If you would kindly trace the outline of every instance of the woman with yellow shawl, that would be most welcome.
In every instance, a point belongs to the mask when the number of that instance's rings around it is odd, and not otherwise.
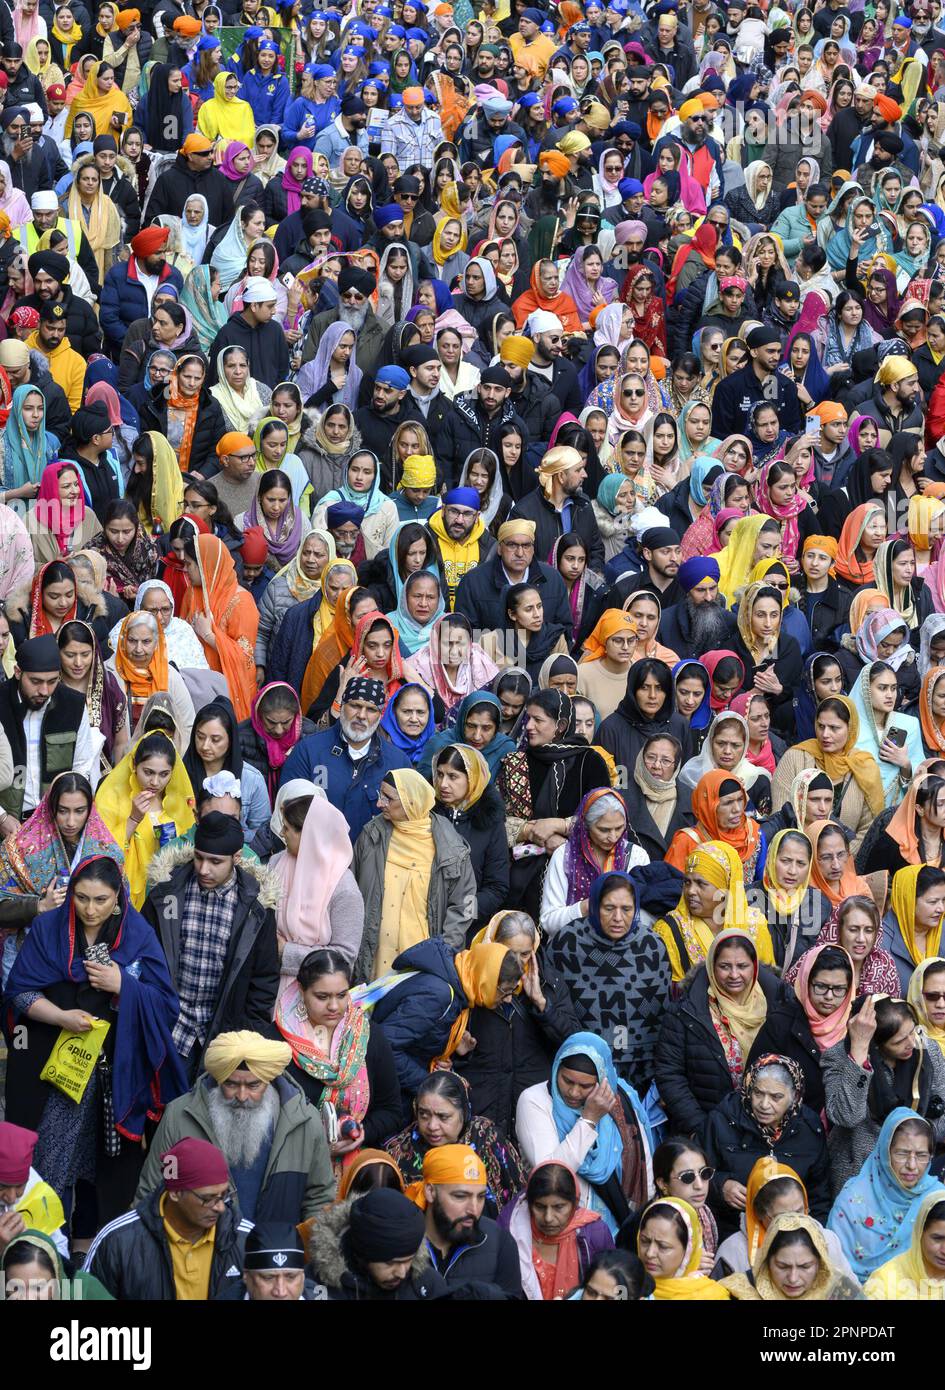
[[[853,850],[857,850],[874,818],[885,808],[885,795],[882,778],[876,760],[871,754],[856,747],[860,731],[859,716],[851,700],[845,696],[832,696],[818,704],[814,720],[815,736],[791,747],[779,760],[772,783],[772,805],[776,812],[790,799],[793,780],[804,769],[817,767],[826,773],[834,787],[834,815],[853,831]]]
[[[865,1298],[877,1301],[945,1301],[945,1189],[939,1187],[925,1194],[920,1203],[912,1228],[911,1242],[908,1250],[883,1264],[868,1279],[865,1286]]]
[[[365,925],[361,949],[362,975],[371,980],[386,974],[399,954],[431,936],[443,936],[450,944],[463,942],[469,902],[475,900],[475,884],[467,845],[443,817],[430,818],[436,797],[430,784],[414,769],[399,769],[388,774],[382,781],[377,805],[382,814],[371,821],[357,841],[352,868],[365,899]],[[443,871],[448,862],[457,875],[448,879]]]
[[[240,81],[232,72],[224,70],[213,79],[214,97],[202,104],[198,110],[197,124],[199,131],[208,138],[216,142],[238,141],[252,148],[255,140],[255,121],[251,105],[238,97]]]
[[[945,1052],[945,957],[935,956],[924,959],[918,963],[910,979],[907,1000],[927,1038],[932,1038]]]
[[[741,927],[723,929],[712,941],[707,951],[705,965],[708,984],[708,1002],[711,1021],[722,1047],[733,1086],[739,1085],[754,1042],[767,1017],[768,1000],[758,978],[759,968],[756,945],[749,932]],[[745,963],[753,957],[751,973],[745,975]]]
[[[121,238],[121,222],[116,204],[103,192],[101,174],[89,155],[78,166],[75,178],[69,190],[67,210],[70,221],[80,226],[95,256],[101,282],[103,282]]]
[[[945,502],[937,497],[917,493],[908,501],[907,527],[909,540],[914,549],[917,575],[922,577],[933,558],[933,544],[945,534]]]
[[[317,645],[321,638],[333,623],[337,604],[343,593],[357,585],[358,581],[357,569],[349,559],[338,559],[325,566],[320,580],[321,603],[315,614],[313,622],[313,647]]]
[[[137,502],[139,518],[143,527],[152,535],[166,534],[172,524],[183,512],[184,485],[181,470],[176,454],[165,436],[156,431],[148,431],[139,436],[133,456],[132,471],[126,491],[132,501]]]
[[[716,1277],[721,1278],[729,1274],[747,1274],[756,1263],[768,1226],[778,1216],[787,1212],[806,1215],[808,1211],[808,1198],[806,1188],[794,1169],[771,1156],[757,1159],[746,1183],[746,1203],[739,1230],[721,1243],[717,1252]],[[853,1275],[839,1239],[833,1231],[821,1228],[831,1264],[843,1275]]]
[[[719,565],[720,573],[719,588],[729,609],[734,608],[738,601],[739,592],[748,582],[750,573],[761,560],[776,557],[780,551],[781,535],[778,523],[773,518],[757,513],[741,518],[734,523],[726,548],[712,556]]]
[[[748,905],[741,862],[733,847],[721,841],[707,841],[692,852],[685,861],[685,885],[678,906],[664,918],[656,922],[653,929],[663,942],[668,954],[674,983],[681,981],[692,966],[706,959],[713,941],[721,930],[739,930],[751,938],[760,963],[773,967],[775,960],[770,934],[762,912]]]
[[[646,1208],[641,1219],[637,1240],[637,1250],[644,1267],[655,1283],[654,1299],[685,1301],[728,1301],[731,1295],[722,1285],[699,1272],[702,1255],[702,1241],[701,1226],[697,1212],[688,1202],[676,1197],[660,1197]]]
[[[170,700],[175,722],[187,747],[195,715],[194,706],[186,684],[176,668],[168,662],[165,629],[156,614],[140,609],[127,615],[118,626],[114,654],[107,659],[106,667],[117,679],[127,697],[129,709],[129,729],[135,729],[148,700],[158,693],[166,692]]]
[[[831,1261],[823,1228],[810,1215],[784,1212],[775,1216],[768,1227],[750,1273],[738,1273],[727,1276],[720,1282],[732,1298],[741,1301],[862,1301],[865,1296],[855,1280],[839,1271]]]
[[[901,998],[907,998],[914,970],[927,959],[940,957],[945,916],[945,880],[941,870],[922,864],[905,866],[893,875],[890,897],[890,913],[887,917],[883,945],[894,959],[899,977]]]
[[[65,131],[66,137],[70,136],[75,118],[81,111],[89,114],[94,123],[96,136],[111,134],[117,139],[125,127],[133,123],[132,109],[125,93],[116,85],[114,68],[109,63],[99,62],[91,67],[84,87],[69,107]]]
[[[210,669],[223,673],[238,720],[249,719],[256,690],[256,676],[254,654],[259,614],[253,597],[239,585],[232,555],[220,539],[212,535],[202,535],[185,545],[185,559],[190,583],[181,605],[180,617],[191,622],[204,649]]]
[[[432,253],[439,277],[447,284],[455,274],[461,274],[469,258],[467,252],[468,241],[466,228],[460,216],[444,216],[437,224],[432,237]]]
[[[51,85],[65,85],[63,69],[52,61],[52,51],[48,38],[36,36],[30,41],[25,50],[24,61],[26,68],[40,79],[45,92]]]
[[[147,870],[157,850],[194,826],[194,793],[179,753],[168,735],[162,731],[143,736],[99,786],[95,799],[96,809],[124,853],[124,868],[129,883],[133,905],[139,910],[147,893]]]

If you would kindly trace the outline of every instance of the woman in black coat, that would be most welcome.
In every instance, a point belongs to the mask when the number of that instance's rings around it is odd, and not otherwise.
[[[525,967],[521,991],[513,995],[509,1002],[492,1009],[477,1005],[470,1013],[468,1031],[476,1040],[476,1047],[462,1057],[454,1053],[453,1067],[470,1086],[473,1113],[489,1118],[513,1139],[518,1096],[531,1086],[550,1081],[553,1058],[564,1040],[580,1030],[568,987],[546,962],[535,954],[539,936],[533,919],[521,911],[500,913],[482,934],[482,940],[494,940],[514,951]]]
[[[627,693],[614,712],[603,720],[597,733],[598,744],[612,756],[619,767],[634,769],[638,755],[647,741],[657,734],[670,734],[680,744],[682,762],[686,761],[692,752],[688,721],[675,711],[675,694],[670,667],[657,658],[645,658],[631,665],[627,679]]]
[[[678,776],[681,766],[681,747],[675,738],[667,734],[656,734],[644,744],[633,767],[628,785],[622,792],[627,811],[628,824],[652,863],[663,858],[677,831],[695,824],[695,816],[691,808],[691,790],[679,783]],[[676,796],[664,832],[657,823],[650,806],[659,812],[671,798],[673,788]],[[670,767],[665,760],[675,756],[675,765]]]
[[[766,696],[770,706],[772,723],[776,730],[791,736],[794,726],[792,699],[804,672],[800,648],[796,640],[785,632],[781,624],[783,602],[779,590],[761,581],[749,585],[739,603],[738,626],[729,648],[742,662],[745,670],[743,690],[755,689]]]
[[[469,847],[471,863],[477,886],[477,913],[474,926],[486,925],[508,900],[510,884],[509,856],[505,827],[505,809],[497,790],[490,784],[488,766],[480,753],[465,744],[449,744],[436,754],[432,764],[432,781],[436,795],[435,812],[449,821]]]
[[[199,363],[203,373],[203,379],[196,389],[197,401],[196,419],[191,442],[188,459],[180,465],[188,471],[211,474],[218,471],[216,445],[229,430],[220,405],[206,385],[206,363],[200,355],[191,354],[179,358],[176,371],[171,375],[171,384],[156,386],[140,412],[142,433],[154,429],[169,439],[168,429],[169,419],[168,396],[175,382],[182,391],[189,391],[188,372],[182,382],[179,375],[184,367]]]
[[[809,1214],[822,1222],[826,1220],[831,1204],[825,1131],[815,1111],[804,1103],[804,1082],[800,1069],[794,1059],[767,1053],[754,1062],[746,1072],[740,1089],[729,1094],[709,1116],[704,1131],[704,1146],[708,1163],[716,1169],[712,1184],[712,1203],[722,1236],[736,1231],[740,1212],[744,1210],[747,1181],[758,1158],[771,1157],[793,1169],[808,1191]]]
[[[724,1046],[714,1021],[710,1000],[711,985],[706,965],[701,963],[690,977],[685,995],[667,1007],[657,1043],[655,1068],[660,1096],[669,1117],[671,1133],[700,1137],[710,1115],[731,1092],[736,1084],[729,1067]],[[767,966],[759,965],[757,981],[767,1003],[769,1016],[784,992],[777,974]]]

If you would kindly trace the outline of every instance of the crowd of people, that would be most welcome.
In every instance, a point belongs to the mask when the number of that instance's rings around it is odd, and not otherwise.
[[[945,37],[942,1],[560,0],[551,6],[352,0],[322,11],[301,0],[163,0],[137,7],[22,0],[0,11],[0,938],[2,961],[0,1268],[6,1300],[936,1301],[945,1298]]]

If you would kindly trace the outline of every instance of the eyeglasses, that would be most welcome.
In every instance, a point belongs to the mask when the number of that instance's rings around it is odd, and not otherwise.
[[[849,989],[849,985],[831,985],[815,982],[810,984],[810,992],[820,997],[826,998],[831,997],[841,997],[845,995]]]
[[[508,540],[502,543],[507,548],[517,551],[526,551],[534,548],[534,541],[520,541]]]
[[[217,1205],[230,1206],[236,1194],[236,1189],[230,1186],[224,1194],[219,1194],[207,1197],[201,1195],[195,1191],[191,1190],[191,1194],[203,1208],[210,1209]]]
[[[677,1180],[685,1186],[692,1186],[698,1180],[706,1182],[710,1181],[715,1174],[715,1168],[708,1166],[704,1166],[697,1170],[685,1170],[677,1175]]]
[[[256,456],[255,451],[249,452],[244,452],[231,455],[231,457],[241,461],[255,460]]]

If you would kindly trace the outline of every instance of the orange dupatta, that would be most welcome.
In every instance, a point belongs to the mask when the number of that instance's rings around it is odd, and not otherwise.
[[[806,1213],[808,1209],[808,1201],[806,1188],[795,1170],[767,1155],[756,1161],[749,1175],[746,1187],[746,1197],[745,1218],[749,1263],[753,1266],[764,1237],[766,1229],[756,1212],[756,1201],[762,1189],[770,1182],[781,1177],[787,1177],[798,1183],[804,1191],[804,1208]]]
[[[183,433],[178,451],[178,461],[182,473],[188,471],[191,451],[197,418],[199,399],[199,392],[191,397],[185,397],[179,392],[178,375],[181,365],[189,357],[194,357],[204,366],[203,358],[196,358],[194,354],[184,354],[178,361],[177,366],[170,375],[167,399],[168,408],[179,412],[183,418]]]
[[[239,586],[232,556],[222,541],[214,535],[201,535],[196,538],[197,562],[201,577],[201,589],[189,586],[183,598],[180,616],[188,621],[198,612],[203,612],[210,620],[216,647],[202,642],[209,666],[225,676],[237,720],[250,718],[252,702],[257,694],[254,651],[258,625],[258,611],[252,597]]]
[[[945,753],[945,727],[936,720],[932,711],[932,701],[935,686],[941,678],[945,677],[945,667],[932,667],[922,679],[919,701],[919,714],[922,733],[926,746],[931,753]]]
[[[354,641],[354,633],[350,617],[349,606],[352,596],[358,591],[356,587],[344,592],[341,602],[336,605],[333,619],[314,648],[306,668],[302,683],[300,704],[303,715],[319,695],[329,675],[350,651]]]
[[[577,1230],[602,1218],[597,1211],[577,1205],[567,1225],[558,1235],[550,1236],[539,1231],[531,1218],[532,1251],[531,1258],[541,1291],[543,1301],[563,1301],[580,1282],[580,1259],[577,1240]],[[541,1168],[549,1165],[566,1168],[574,1180],[576,1191],[578,1187],[577,1175],[571,1167],[553,1158],[537,1164],[529,1178]],[[543,1259],[537,1251],[537,1243],[557,1248],[557,1260],[553,1264]]]
[[[723,783],[731,780],[738,784],[744,797],[747,811],[748,796],[741,779],[731,772],[716,770],[703,775],[692,792],[691,805],[697,821],[697,825],[706,828],[708,840],[725,842],[733,848],[743,863],[757,850],[760,834],[757,822],[745,815],[742,826],[737,831],[724,831],[720,828],[717,814],[720,788]]]
[[[392,622],[380,611],[376,610],[364,614],[355,627],[351,647],[351,656],[356,660],[362,658],[364,641],[374,625],[380,623],[386,625],[393,637],[391,656],[386,667],[384,678],[386,698],[388,702],[397,692],[404,683],[404,668],[399,649],[399,632]],[[340,708],[336,698],[332,705],[332,715],[337,718]],[[375,679],[382,679],[368,669],[364,674]]]
[[[874,502],[868,502],[856,507],[847,517],[843,524],[839,539],[836,563],[836,572],[841,578],[858,585],[872,585],[874,581],[873,561],[860,561],[855,553],[871,514],[877,511],[882,512],[882,507]]]
[[[867,880],[857,875],[852,854],[848,859],[846,867],[837,887],[832,887],[820,872],[817,856],[820,836],[829,828],[835,830],[839,828],[838,823],[830,821],[812,822],[805,831],[813,846],[813,854],[810,886],[821,891],[835,907],[848,897],[858,895],[864,896],[873,900],[874,896]]]
[[[126,629],[131,621],[140,617],[139,613],[132,613],[121,621],[115,656],[115,668],[121,679],[129,689],[135,703],[144,703],[155,693],[168,691],[168,665],[165,633],[160,621],[155,618],[158,634],[158,644],[145,671],[132,664],[126,653],[125,644]]]

